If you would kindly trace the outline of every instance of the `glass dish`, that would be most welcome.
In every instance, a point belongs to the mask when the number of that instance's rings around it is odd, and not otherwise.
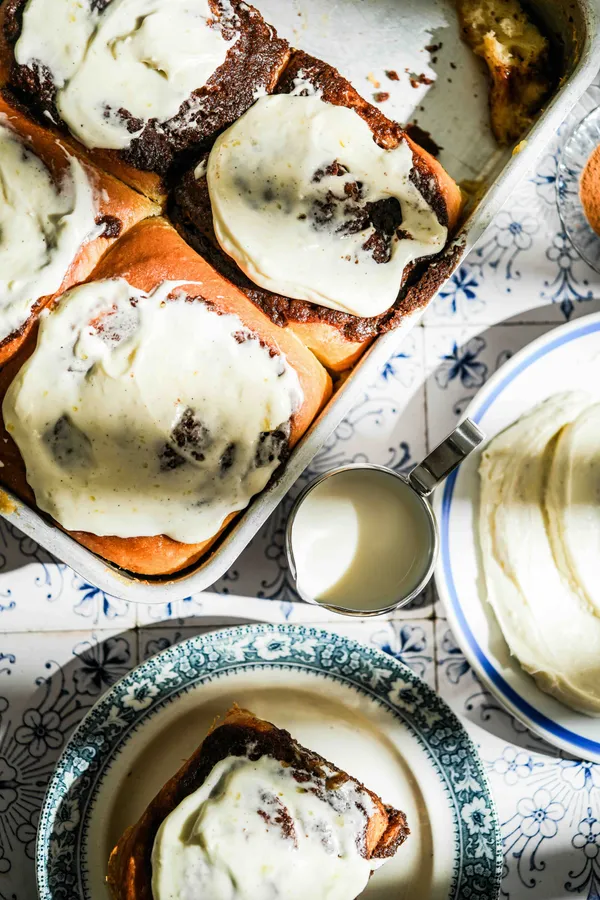
[[[580,180],[586,165],[592,153],[600,143],[600,107],[590,113],[576,126],[564,147],[559,161],[556,184],[558,208],[563,229],[578,253],[590,267],[600,274],[600,237],[591,227],[585,214],[580,195]]]

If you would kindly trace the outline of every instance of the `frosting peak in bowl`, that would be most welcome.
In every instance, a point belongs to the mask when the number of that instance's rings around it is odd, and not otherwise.
[[[304,399],[297,374],[283,355],[267,345],[234,314],[221,314],[199,298],[189,301],[180,282],[165,282],[148,295],[121,278],[85,284],[66,293],[53,311],[42,319],[36,350],[20,370],[4,398],[3,413],[6,427],[19,447],[38,506],[69,530],[124,537],[164,535],[187,544],[211,539],[229,514],[245,507],[253,495],[263,490],[287,449],[291,418]]]
[[[448,232],[411,179],[414,154],[404,139],[393,150],[385,150],[375,142],[370,126],[353,110],[325,102],[317,96],[276,95],[260,98],[246,113],[218,138],[208,160],[207,177],[216,236],[221,247],[257,285],[280,294],[362,317],[377,316],[391,307],[397,298],[407,264],[443,250]]]

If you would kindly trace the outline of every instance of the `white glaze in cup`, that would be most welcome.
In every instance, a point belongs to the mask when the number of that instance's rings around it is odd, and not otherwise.
[[[437,485],[449,475],[483,439],[483,435],[470,420],[465,420],[406,477],[386,467],[364,464],[344,466],[330,471],[316,479],[302,491],[291,510],[286,529],[286,548],[289,564],[298,592],[303,599],[342,614],[354,616],[370,616],[383,614],[408,603],[420,593],[430,580],[436,563],[438,548],[437,522],[427,497]]]

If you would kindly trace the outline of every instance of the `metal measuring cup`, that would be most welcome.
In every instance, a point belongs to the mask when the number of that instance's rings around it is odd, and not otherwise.
[[[439,550],[439,535],[436,517],[428,499],[433,490],[451,474],[484,439],[484,435],[471,419],[467,418],[433,450],[406,476],[386,467],[367,464],[350,464],[333,469],[319,476],[304,488],[295,501],[289,515],[286,527],[285,544],[289,567],[297,589],[303,600],[341,614],[362,617],[380,615],[390,612],[407,604],[417,596],[428,584],[433,574]],[[372,471],[400,481],[414,494],[424,515],[428,530],[428,549],[421,576],[413,589],[390,604],[376,609],[370,606],[360,609],[335,604],[316,599],[303,591],[294,554],[293,530],[300,508],[312,492],[325,481],[346,473]]]

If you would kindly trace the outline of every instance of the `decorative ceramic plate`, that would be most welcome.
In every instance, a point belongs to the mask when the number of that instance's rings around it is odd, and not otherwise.
[[[192,638],[170,648],[139,666],[108,691],[88,714],[67,745],[49,785],[40,820],[36,856],[39,900],[105,900],[109,896],[104,881],[108,854],[127,825],[134,822],[157,791],[203,739],[214,718],[235,701],[292,732],[303,743],[346,769],[407,814],[412,834],[395,859],[375,873],[364,896],[386,900],[426,897],[430,900],[467,900],[475,895],[490,900],[498,897],[502,859],[499,826],[488,783],[475,748],[460,722],[441,699],[407,667],[382,652],[318,629],[282,625],[241,627]]]
[[[486,686],[526,725],[550,742],[581,758],[600,762],[600,720],[573,711],[540,690],[511,655],[492,610],[485,599],[477,533],[480,449],[472,454],[456,473],[450,476],[436,499],[441,534],[439,563],[436,572],[436,584],[443,600],[452,629],[467,659]],[[600,401],[600,314],[595,314],[556,329],[536,340],[514,356],[486,383],[465,412],[483,429],[489,440],[538,403],[557,392],[583,389]]]

